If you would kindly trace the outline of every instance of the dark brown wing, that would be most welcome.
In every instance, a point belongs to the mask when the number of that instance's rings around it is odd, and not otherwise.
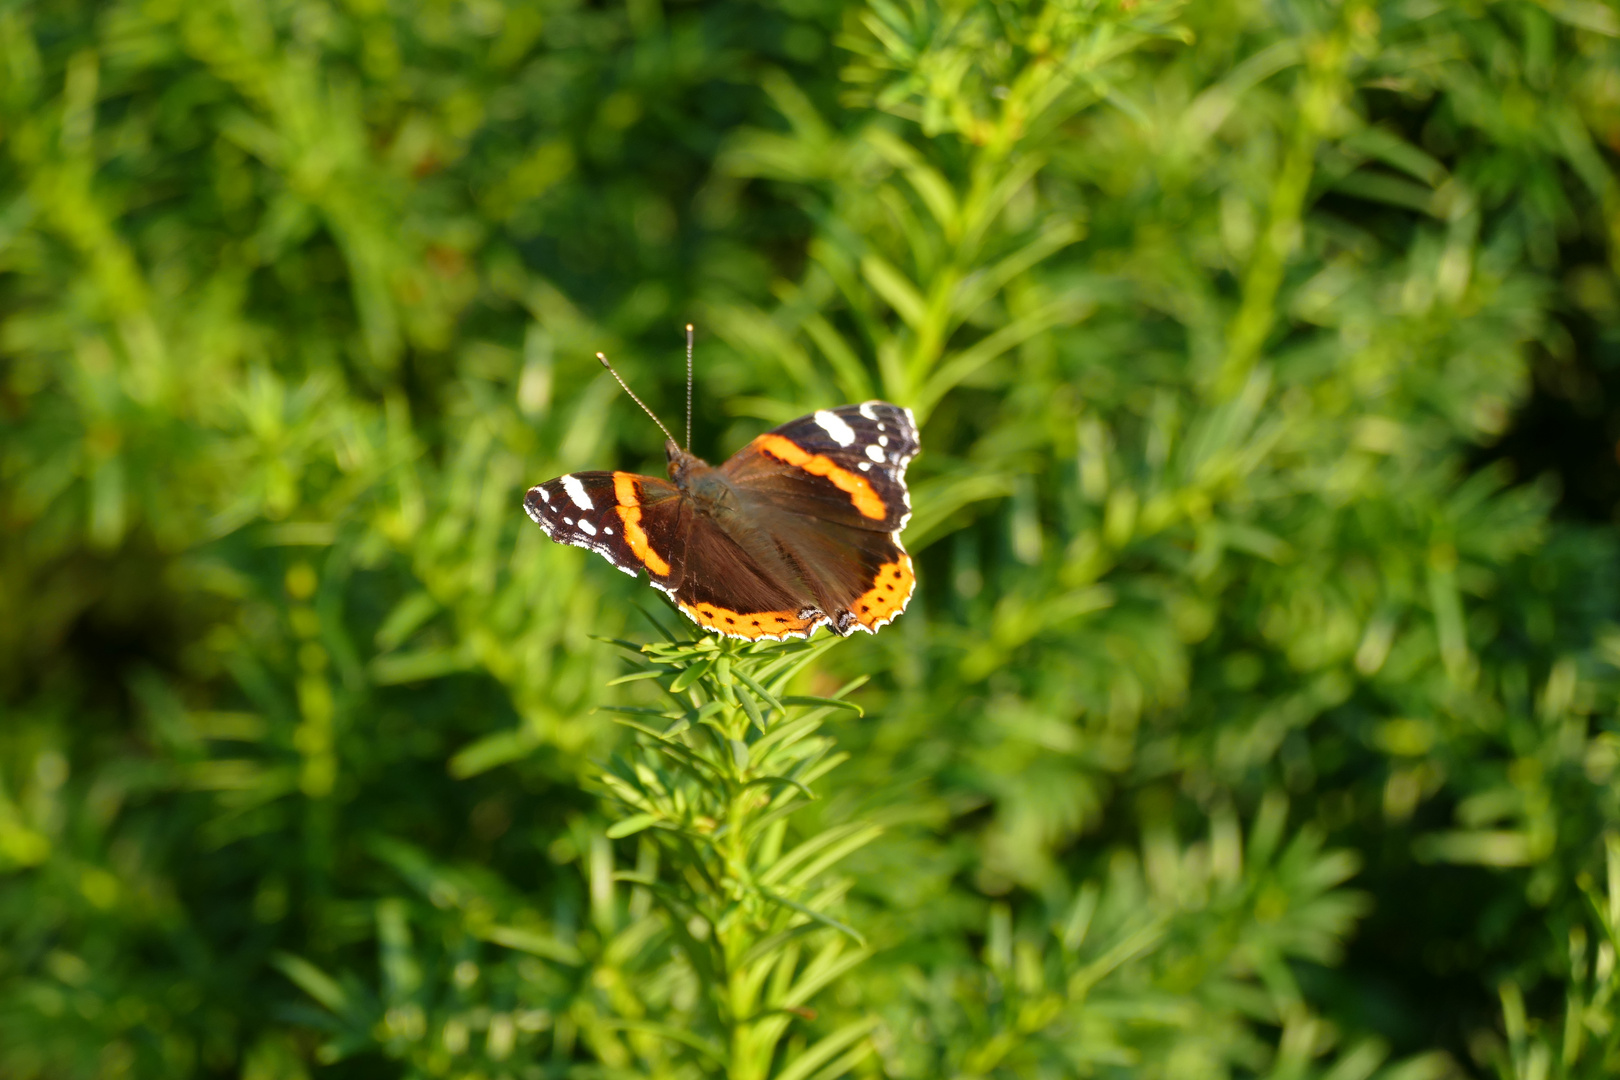
[[[829,620],[803,576],[773,542],[769,532],[753,523],[733,517],[725,528],[708,516],[694,512],[687,536],[682,580],[672,595],[678,608],[700,626],[731,636],[750,640],[806,637]]]
[[[822,411],[797,419],[756,438],[721,466],[722,473],[742,491],[764,495],[780,510],[871,531],[898,533],[910,517],[910,502],[905,480],[906,468],[919,449],[918,434],[911,411],[886,402],[873,401]]]
[[[596,471],[566,475],[529,489],[523,502],[528,515],[555,541],[592,550],[632,577],[645,570],[653,586],[672,594],[682,577],[681,555],[685,548],[684,532],[691,514],[689,506],[677,488],[666,480],[629,473]]]
[[[744,501],[744,516],[762,530],[808,586],[836,632],[875,631],[903,611],[916,585],[912,563],[899,538],[911,512],[904,472],[919,448],[917,430],[910,411],[888,403],[875,401],[817,412],[760,436],[721,467]]]
[[[667,480],[621,472],[583,472],[557,478],[528,490],[524,509],[552,540],[592,550],[632,577],[645,570],[652,585],[670,596],[681,611],[704,628],[744,639],[804,637],[828,621],[798,576],[758,530],[745,530],[736,538],[725,533],[709,518],[697,513],[690,499]]]

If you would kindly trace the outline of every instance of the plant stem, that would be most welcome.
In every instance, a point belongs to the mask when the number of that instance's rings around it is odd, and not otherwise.
[[[638,652],[681,711],[663,733],[637,719],[624,721],[641,733],[635,758],[616,757],[602,777],[629,826],[611,835],[642,833],[664,848],[661,880],[639,882],[654,891],[675,942],[712,1008],[707,1013],[671,1017],[666,1026],[694,1030],[723,1059],[728,1080],[768,1080],[794,1015],[811,1016],[801,1005],[830,981],[817,973],[837,961],[846,970],[865,954],[845,954],[844,938],[859,936],[827,912],[842,890],[826,887],[825,874],[831,863],[877,835],[875,827],[839,823],[798,837],[798,847],[783,851],[793,811],[815,795],[811,784],[835,764],[833,739],[815,734],[826,717],[838,709],[860,710],[835,699],[782,699],[796,673],[833,643],[832,639],[771,646],[704,638],[695,641],[647,646]],[[806,1067],[855,1044],[855,1030],[846,1025]],[[685,928],[693,913],[708,925],[705,935]],[[859,1052],[839,1057],[852,1065]]]

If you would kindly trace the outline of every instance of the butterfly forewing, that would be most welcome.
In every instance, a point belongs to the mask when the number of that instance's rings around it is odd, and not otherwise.
[[[666,480],[623,472],[592,471],[566,475],[528,489],[524,508],[551,540],[595,551],[622,572],[634,576],[644,569],[655,586],[672,593],[681,579],[682,550],[671,539],[680,535],[680,518],[685,508],[678,489]]]
[[[910,516],[910,501],[904,478],[907,466],[918,450],[917,430],[911,411],[885,402],[871,401],[817,412],[787,423],[755,439],[725,463],[722,470],[743,490],[767,499],[777,508],[811,518],[877,532],[898,533]]]

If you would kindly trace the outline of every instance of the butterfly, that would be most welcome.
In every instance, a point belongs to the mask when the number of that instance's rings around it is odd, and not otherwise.
[[[782,640],[807,637],[822,625],[842,636],[858,630],[874,633],[905,610],[917,579],[900,537],[912,511],[904,473],[920,446],[912,411],[880,400],[817,411],[762,434],[716,468],[680,447],[665,428],[669,479],[616,471],[570,473],[528,489],[524,508],[551,540],[592,550],[632,577],[645,571],[650,582],[700,627],[734,638]],[[626,393],[647,409],[615,372]],[[690,380],[691,330],[688,326],[688,368]]]

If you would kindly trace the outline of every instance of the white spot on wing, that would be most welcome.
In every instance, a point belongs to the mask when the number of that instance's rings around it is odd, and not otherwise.
[[[543,502],[549,503],[550,494],[543,486],[537,489]]]
[[[881,463],[884,461],[884,454],[882,449],[878,446],[870,443],[865,449],[866,456],[874,462]]]
[[[821,410],[814,413],[814,420],[828,435],[835,442],[842,447],[847,447],[853,444],[856,438],[855,431],[841,418],[829,411]]]
[[[597,530],[590,522],[582,519],[578,524],[578,527],[589,535],[595,536]]]
[[[867,462],[860,462],[857,467],[860,471],[865,472],[870,471],[871,467],[871,463]]]
[[[576,476],[568,475],[560,478],[561,483],[574,504],[582,510],[590,510],[594,509],[593,503],[586,492],[583,484]]]
[[[887,447],[889,442],[887,436],[880,436],[878,440],[879,446],[883,447]]]
[[[604,527],[603,532],[607,535],[612,535],[614,530],[610,527]]]

